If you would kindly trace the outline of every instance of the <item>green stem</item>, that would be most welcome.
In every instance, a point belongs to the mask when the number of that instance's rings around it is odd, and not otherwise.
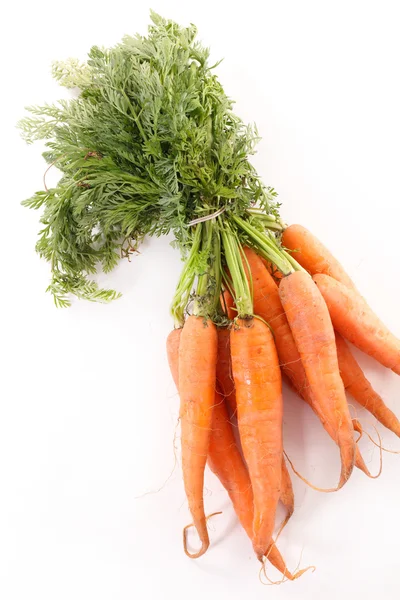
[[[192,291],[196,275],[195,265],[195,261],[198,255],[200,249],[202,229],[201,223],[196,228],[194,235],[193,242],[190,252],[183,269],[174,295],[171,311],[174,321],[175,327],[182,327],[184,323],[184,313]]]
[[[235,215],[231,215],[233,219],[241,229],[247,233],[256,248],[258,253],[272,263],[285,275],[287,275],[295,270],[294,269],[291,263],[283,253],[281,248],[266,234],[264,234],[257,229],[248,222]]]
[[[277,231],[283,231],[283,227],[281,222],[277,220],[277,218],[273,215],[269,215],[265,213],[262,209],[256,208],[249,208],[246,212],[250,215],[255,217],[262,222],[263,226],[270,230]]]
[[[281,250],[283,254],[290,263],[296,272],[297,271],[304,271],[302,272],[308,273],[294,258],[290,253],[285,250]]]
[[[237,235],[233,233],[229,226],[226,225],[221,228],[221,237],[227,264],[233,284],[235,302],[238,312],[238,317],[247,317],[253,314],[253,305],[251,292],[248,280],[244,269],[239,241]]]
[[[239,242],[239,247],[242,261],[242,265],[245,265],[245,270],[244,272],[249,285],[250,292],[252,305],[253,307],[254,295],[254,290],[253,279],[249,262],[248,261],[247,257],[241,244]]]
[[[214,271],[215,287],[214,300],[212,304],[213,313],[217,312],[219,307],[222,284],[222,275],[221,252],[221,240],[219,231],[216,227],[214,232],[213,253],[213,267]]]
[[[209,220],[203,224],[202,246],[201,251],[207,255],[207,264],[206,271],[198,276],[198,282],[196,292],[196,296],[193,313],[197,316],[210,316],[206,314],[208,312],[206,307],[207,301],[207,294],[210,283],[210,278],[212,274],[209,262],[210,263],[209,259],[211,252],[213,237],[213,228]]]
[[[209,221],[203,224],[205,231],[203,238],[202,252],[205,256],[207,262],[206,271],[199,276],[194,310],[194,314],[215,320],[220,312],[220,299],[222,280],[221,255],[221,248],[220,233],[214,222]]]

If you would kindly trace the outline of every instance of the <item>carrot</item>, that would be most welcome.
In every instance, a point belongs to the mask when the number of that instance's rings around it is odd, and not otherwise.
[[[237,447],[228,413],[222,396],[216,391],[211,441],[209,449],[208,464],[211,470],[218,478],[227,491],[229,495],[237,515],[248,536],[252,539],[253,499],[253,494],[250,480],[247,469]]]
[[[179,350],[182,328],[178,328],[171,331],[168,335],[166,345],[168,362],[171,374],[178,392],[179,390]]]
[[[232,371],[230,349],[230,329],[221,327],[218,330],[218,355],[216,376],[217,378],[217,383],[228,405],[232,415],[236,414],[236,401],[234,381]]]
[[[272,334],[267,326],[260,320],[254,318],[244,319],[237,319],[230,335],[232,363],[232,369],[235,383],[239,432],[245,459],[248,466],[254,497],[253,546],[258,558],[262,560],[271,543],[277,505],[281,494],[282,462],[283,451],[282,442],[282,415],[283,411],[281,377],[278,359]]]
[[[338,488],[342,487],[351,475],[355,461],[356,447],[353,437],[353,427],[342,380],[339,371],[334,332],[328,310],[322,297],[312,279],[304,272],[297,271],[284,278],[279,288],[280,297],[314,397],[322,417],[329,414],[330,422],[330,427],[334,427],[336,439],[340,449],[342,466]]]
[[[235,305],[234,300],[229,290],[225,289],[221,297],[221,304],[223,309],[226,313],[227,317],[231,320],[233,320],[237,315],[237,310],[235,309]]]
[[[253,535],[253,494],[249,474],[236,444],[228,413],[222,396],[216,391],[215,402],[212,412],[212,427],[208,457],[208,464],[210,468],[220,481],[227,491],[240,522],[251,540]],[[177,389],[179,389],[179,348],[182,329],[174,329],[167,338],[167,354],[170,370]],[[268,551],[268,561],[291,581],[297,578],[305,571],[300,571],[294,574],[290,573],[287,569],[284,561],[276,545],[272,544]],[[294,497],[290,477],[283,459],[283,466],[282,473],[286,480],[286,496],[282,499],[291,516],[294,506]]]
[[[347,344],[341,335],[336,332],[335,334],[338,359],[340,372],[345,388],[355,400],[365,408],[383,425],[400,437],[400,421],[390,409],[386,405],[383,400],[373,388],[365,376],[361,368],[351,352]]]
[[[227,491],[240,522],[251,541],[253,537],[253,493],[248,470],[244,463],[236,444],[226,408],[220,396],[221,401],[217,405],[217,393],[213,417],[213,427],[208,460],[208,464],[211,470],[218,478]],[[295,579],[299,576],[300,572],[293,574],[288,571],[283,558],[276,545],[272,543],[265,553],[272,565],[291,580]],[[291,503],[290,497],[284,499]],[[285,465],[287,475],[289,475]]]
[[[281,492],[280,499],[282,503],[288,511],[288,515],[287,519],[291,517],[294,511],[294,495],[292,483],[286,464],[284,456],[282,458],[282,473]]]
[[[267,321],[273,330],[275,342],[282,371],[286,375],[296,391],[310,406],[320,419],[322,424],[332,439],[338,444],[336,429],[337,418],[333,406],[329,413],[326,406],[321,406],[309,386],[308,380],[281,301],[278,287],[266,270],[260,257],[251,248],[244,248],[248,266],[250,267],[253,286],[253,294],[254,312]],[[356,466],[362,470],[367,476],[371,476],[360,453],[356,447]]]
[[[253,492],[248,470],[245,465],[236,444],[228,413],[222,397],[217,391],[213,413],[213,424],[208,459],[208,464],[211,470],[217,477],[228,493],[240,522],[250,539],[253,540]],[[275,544],[273,542],[266,552],[267,557],[271,564],[291,580],[296,579],[303,571],[292,574],[287,570],[284,560]],[[291,503],[291,513],[294,500],[292,490],[292,496],[285,497],[286,502]],[[286,469],[287,476],[291,479]]]
[[[308,387],[308,383],[306,375],[285,314],[279,294],[279,289],[271,276],[266,269],[261,259],[252,249],[245,247],[244,251],[248,266],[250,268],[253,291],[253,298],[254,312],[268,322],[273,331],[277,351],[281,366],[284,372],[291,380],[297,389],[303,390]]]
[[[216,328],[212,322],[201,317],[190,316],[186,321],[181,334],[179,350],[179,388],[181,404],[180,409],[182,449],[182,463],[184,484],[189,506],[193,521],[201,541],[201,548],[196,554],[190,554],[186,547],[185,538],[184,545],[186,554],[193,559],[203,555],[209,545],[209,540],[204,509],[203,495],[204,473],[209,447],[212,418],[212,409],[215,399],[217,347],[217,335]]]
[[[326,275],[315,275],[314,280],[327,304],[333,325],[338,332],[357,347],[374,358],[383,365],[400,375],[400,342],[379,319],[361,296],[341,283]]]
[[[230,415],[236,415],[237,408],[236,403],[236,396],[232,370],[230,350],[230,330],[227,328],[218,328],[218,349],[217,372],[217,384],[229,407]],[[288,511],[288,519],[294,513],[294,497],[291,479],[286,466],[284,458],[282,458],[282,486],[280,499],[282,503]]]
[[[285,229],[282,236],[282,244],[287,248],[293,251],[298,250],[293,254],[296,261],[312,275],[322,273],[329,275],[342,283],[351,289],[356,289],[354,284],[341,265],[337,260],[330,252],[314,235],[301,225],[294,224]]]
[[[268,272],[273,278],[276,284],[279,286],[280,282],[283,277],[283,274],[269,261],[260,257],[261,260]]]

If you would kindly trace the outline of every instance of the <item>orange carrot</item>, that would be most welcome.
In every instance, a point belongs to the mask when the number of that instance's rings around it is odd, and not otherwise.
[[[370,355],[383,365],[400,375],[400,342],[379,319],[361,296],[341,283],[326,275],[315,275],[314,280],[327,304],[333,325],[338,332],[361,350]]]
[[[287,510],[288,514],[287,519],[291,517],[294,511],[294,495],[291,478],[287,468],[286,463],[284,457],[282,459],[282,474],[281,491],[280,500]]]
[[[217,392],[215,398],[215,405],[213,411],[213,426],[208,458],[208,464],[211,470],[218,478],[229,494],[236,513],[247,534],[252,538],[253,500],[253,494],[249,475],[236,444],[228,413],[222,396]]]
[[[213,410],[212,427],[208,458],[208,463],[210,468],[218,478],[229,494],[235,511],[242,525],[251,540],[253,536],[253,494],[249,474],[236,444],[228,413],[222,397],[217,391]],[[176,386],[179,390],[179,346],[182,329],[174,329],[167,338],[167,353],[170,370]],[[284,561],[276,545],[272,544],[268,551],[268,560],[282,573],[289,579],[293,580],[300,576],[304,571],[299,571],[293,575],[287,569]],[[294,497],[289,474],[283,461],[283,472],[288,479],[285,486],[287,494],[282,499],[291,515],[294,507]]]
[[[335,430],[336,439],[340,449],[342,466],[341,474],[338,488],[342,486],[350,477],[355,461],[356,447],[353,437],[353,426],[338,365],[334,332],[327,307],[322,297],[310,276],[303,272],[297,271],[284,278],[279,288],[280,297],[314,397],[316,405],[320,407],[321,416],[328,415]]]
[[[182,449],[182,463],[184,484],[189,506],[193,521],[201,541],[201,548],[196,554],[190,554],[185,546],[185,553],[192,558],[196,558],[204,554],[209,545],[209,540],[204,509],[203,495],[204,473],[209,447],[212,419],[212,409],[215,399],[217,348],[217,333],[215,325],[210,321],[200,317],[190,316],[186,321],[181,334],[179,350],[179,388],[181,404],[180,410]]]
[[[351,352],[347,344],[340,334],[336,332],[335,335],[339,366],[340,372],[345,388],[355,400],[365,408],[383,425],[400,437],[400,421],[390,409],[386,405],[383,400],[373,388],[365,376],[361,368]]]
[[[228,404],[232,415],[236,414],[236,402],[234,381],[232,371],[230,349],[230,329],[221,327],[218,330],[218,355],[216,376],[218,386]]]
[[[178,328],[171,331],[168,335],[166,345],[168,362],[171,374],[178,392],[179,390],[179,350],[182,328]]]
[[[227,410],[221,395],[217,391],[213,413],[213,421],[208,460],[209,467],[218,478],[228,493],[240,522],[250,539],[253,540],[253,492],[248,471],[238,450]],[[273,542],[266,551],[266,555],[271,564],[290,580],[296,579],[304,573],[305,569],[293,574],[287,570],[284,560],[276,546]],[[294,506],[294,498],[289,474],[283,459],[282,466],[282,471],[289,478],[286,482],[287,495],[281,498],[289,512],[288,517],[292,514]]]
[[[234,300],[229,290],[225,289],[221,297],[221,304],[224,311],[226,311],[226,316],[227,314],[228,319],[233,320],[237,315],[237,310],[235,309],[235,305]]]
[[[229,407],[230,415],[236,415],[237,410],[235,389],[232,371],[230,348],[230,330],[227,328],[218,328],[218,349],[217,372],[217,384]],[[288,511],[288,519],[294,513],[294,497],[291,479],[286,466],[284,458],[282,460],[282,486],[280,499],[282,503]]]
[[[260,316],[269,324],[273,331],[276,346],[281,366],[284,372],[291,380],[297,389],[302,390],[308,388],[308,383],[306,375],[285,314],[279,294],[279,288],[265,268],[260,257],[251,249],[245,246],[244,251],[251,274],[253,290],[253,304],[255,314]]]
[[[232,369],[235,383],[239,432],[245,459],[248,466],[254,496],[253,547],[260,561],[267,551],[272,541],[276,510],[281,491],[283,445],[282,444],[282,415],[283,411],[281,377],[278,359],[272,334],[266,324],[257,319],[238,319],[231,331],[231,345]]]
[[[263,318],[272,327],[276,346],[282,370],[298,393],[310,406],[320,419],[322,424],[332,439],[338,444],[336,429],[337,418],[333,409],[328,413],[326,407],[320,406],[309,385],[305,371],[285,313],[280,299],[278,287],[264,267],[260,258],[254,251],[248,248],[243,248],[251,271],[253,286],[253,294],[254,312]],[[362,470],[366,475],[370,477],[369,471],[357,447],[356,450],[356,466]]]
[[[261,260],[268,272],[273,278],[276,284],[279,286],[280,282],[283,277],[283,274],[269,261],[260,257]]]
[[[300,225],[294,224],[285,229],[282,236],[282,244],[287,248],[291,250],[297,250],[293,255],[296,261],[312,275],[320,273],[326,274],[341,282],[348,287],[355,290],[356,289],[354,284],[341,265],[324,245],[304,227]]]

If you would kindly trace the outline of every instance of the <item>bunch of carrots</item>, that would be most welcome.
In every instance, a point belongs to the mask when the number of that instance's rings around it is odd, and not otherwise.
[[[181,397],[182,457],[184,483],[189,506],[201,543],[201,549],[193,555],[188,552],[184,535],[184,551],[193,558],[199,557],[207,550],[209,543],[203,500],[203,479],[206,462],[226,489],[240,522],[251,540],[256,555],[261,562],[266,558],[289,579],[298,578],[307,568],[291,575],[273,540],[276,509],[280,499],[287,510],[286,523],[294,511],[293,490],[285,462],[282,440],[282,376],[286,378],[296,392],[311,406],[329,435],[338,446],[341,459],[341,472],[337,486],[324,492],[339,490],[349,478],[355,466],[371,477],[355,442],[355,430],[360,432],[360,424],[351,418],[345,389],[382,424],[400,437],[400,422],[372,387],[351,352],[344,338],[400,375],[400,343],[371,310],[337,260],[308,230],[299,225],[291,225],[282,232],[282,243],[286,249],[293,252],[302,268],[284,277],[250,247],[243,247],[242,266],[252,290],[253,312],[244,312],[239,308],[243,299],[226,289],[220,301],[230,323],[219,326],[200,315],[187,317],[183,327],[172,330],[167,340],[167,352],[171,372]],[[240,437],[239,448],[233,432],[232,421],[235,416]]]
[[[74,60],[54,65],[54,75],[64,86],[80,89],[81,94],[56,106],[30,107],[32,115],[19,123],[28,142],[44,139],[46,163],[61,169],[62,177],[55,188],[41,190],[23,204],[43,211],[37,252],[51,264],[52,277],[49,289],[57,306],[68,306],[71,294],[94,301],[111,301],[119,296],[112,290],[101,290],[91,276],[100,265],[108,272],[147,235],[162,235],[171,232],[185,262],[172,303],[174,328],[167,340],[168,361],[180,398],[183,479],[189,508],[201,543],[197,552],[190,553],[184,528],[184,550],[192,559],[202,556],[209,546],[203,490],[206,463],[221,481],[261,563],[269,560],[287,579],[296,579],[305,571],[289,572],[273,538],[277,506],[280,500],[288,512],[279,532],[294,512],[294,497],[282,442],[282,376],[311,407],[340,451],[341,470],[337,485],[323,492],[338,491],[348,480],[355,466],[371,477],[355,439],[363,434],[361,424],[350,416],[346,390],[382,424],[400,437],[400,422],[368,382],[345,340],[400,375],[400,343],[368,306],[340,264],[312,234],[300,225],[287,226],[281,219],[274,189],[265,186],[249,160],[258,135],[231,110],[233,105],[208,63],[208,50],[195,41],[196,27],[183,28],[153,13],[148,36],[127,37],[112,49],[92,47],[87,64]]]

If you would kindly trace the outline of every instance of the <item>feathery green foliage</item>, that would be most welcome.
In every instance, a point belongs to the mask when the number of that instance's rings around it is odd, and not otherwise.
[[[37,252],[51,264],[52,278],[49,288],[58,306],[66,305],[69,293],[91,300],[110,301],[118,295],[111,290],[99,290],[91,277],[100,265],[107,272],[116,265],[127,239],[136,245],[147,235],[163,235],[172,231],[184,256],[190,251],[194,233],[188,224],[192,219],[207,215],[226,205],[225,218],[230,214],[244,216],[248,208],[257,203],[265,213],[278,215],[273,190],[265,188],[249,160],[258,138],[256,129],[243,123],[232,111],[232,102],[226,95],[213,70],[208,64],[209,51],[196,41],[196,27],[183,28],[152,13],[148,36],[125,37],[121,43],[110,49],[92,47],[85,65],[73,59],[53,65],[53,76],[64,86],[81,90],[79,97],[52,105],[27,108],[32,115],[19,122],[25,141],[45,140],[44,157],[48,164],[55,164],[63,175],[55,188],[39,192],[24,202],[25,206],[42,210],[42,227],[37,245]]]

